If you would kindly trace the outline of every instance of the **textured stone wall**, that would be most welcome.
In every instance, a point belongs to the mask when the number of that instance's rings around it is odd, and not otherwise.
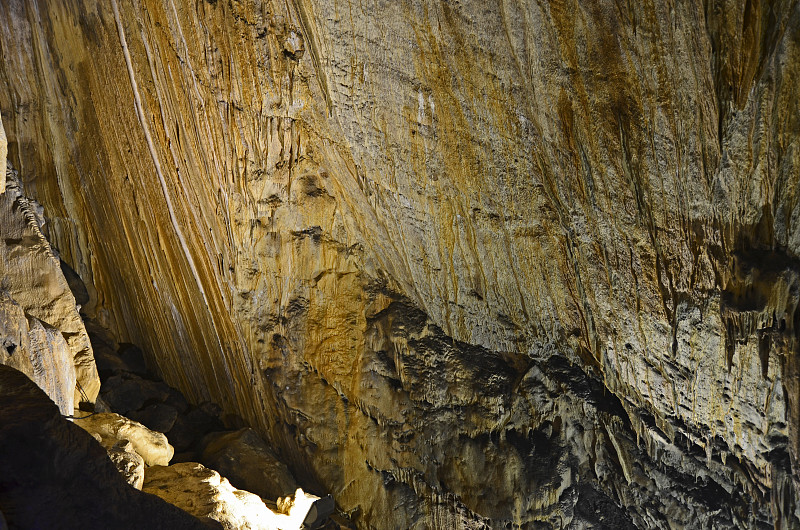
[[[41,230],[44,223],[41,207],[23,195],[18,177],[10,168],[5,174],[6,179],[4,192],[0,194],[0,364],[12,366],[29,376],[58,406],[62,414],[71,415],[81,402],[94,402],[100,386],[90,341],[76,306],[76,302],[62,271],[59,260]]]
[[[166,379],[197,399],[212,399],[269,435],[306,480],[323,485],[360,525],[385,527],[598,522],[598,513],[618,513],[617,525],[661,526],[702,520],[720,525],[797,524],[794,478],[800,456],[798,362],[800,107],[800,6],[795,2],[398,1],[73,2],[8,2],[0,6],[0,104],[9,139],[9,157],[24,178],[25,190],[46,206],[49,239],[89,285],[90,302],[85,308],[126,340],[143,345]]]

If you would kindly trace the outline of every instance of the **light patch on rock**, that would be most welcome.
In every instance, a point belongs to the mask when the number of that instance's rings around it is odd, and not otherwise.
[[[166,467],[157,465],[146,470],[143,491],[157,496],[197,517],[208,517],[220,522],[226,530],[295,530],[300,528],[314,498],[307,499],[300,489],[297,494],[296,507],[287,514],[276,513],[269,509],[259,497],[252,493],[234,488],[228,480],[215,471],[207,468],[198,463],[187,462]]]
[[[174,453],[173,447],[169,444],[165,435],[151,430],[137,422],[115,413],[101,413],[81,418],[82,412],[76,411],[75,416],[81,419],[75,419],[75,423],[91,434],[101,438],[101,443],[107,450],[113,447],[122,440],[128,440],[133,448],[143,459],[145,464],[149,466],[159,465],[164,466],[168,465]]]
[[[132,443],[128,440],[122,439],[108,450],[109,457],[123,476],[127,482],[135,488],[141,490],[143,485],[145,465],[144,460],[135,450]]]

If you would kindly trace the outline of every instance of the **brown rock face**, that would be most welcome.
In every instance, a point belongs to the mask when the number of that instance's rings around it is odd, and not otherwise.
[[[800,293],[800,5],[796,2],[608,2],[576,1],[342,2],[329,0],[178,2],[15,1],[0,4],[0,107],[9,142],[9,159],[23,177],[25,190],[46,207],[48,237],[88,285],[87,311],[125,340],[143,346],[163,377],[197,401],[214,400],[258,429],[290,460],[299,481],[323,486],[361,527],[604,526],[800,526],[796,513],[800,442]]]
[[[41,207],[24,196],[15,172],[8,170],[5,190],[0,195],[0,364],[9,365],[21,370],[33,379],[58,405],[63,414],[70,415],[80,402],[93,402],[97,395],[100,384],[89,339],[57,257],[42,232]]]

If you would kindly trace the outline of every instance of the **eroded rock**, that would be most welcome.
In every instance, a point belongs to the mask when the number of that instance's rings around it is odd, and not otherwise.
[[[120,414],[124,414],[141,409],[148,402],[164,402],[170,395],[169,386],[160,381],[152,381],[130,373],[121,375],[114,375],[104,381],[99,394],[112,410]]]
[[[0,115],[0,195],[5,191],[6,183],[6,173],[5,173],[7,162],[7,153],[8,149],[7,142],[7,137],[3,125],[2,118]]]
[[[31,381],[22,373],[10,367],[0,365],[0,508],[10,528],[80,528],[101,530],[111,528],[167,528],[179,530],[220,528],[211,521],[205,523],[156,497],[138,491],[129,485],[108,458],[106,450],[85,431],[62,417],[54,403]]]
[[[144,459],[135,451],[133,444],[128,440],[122,439],[117,442],[107,451],[110,459],[125,479],[127,483],[137,489],[141,490],[144,481],[145,465]],[[102,443],[102,438],[98,434],[99,442]]]
[[[797,526],[796,505],[800,425],[796,260],[800,253],[799,150],[800,5],[796,2],[494,2],[476,0],[365,3],[344,11],[332,0],[196,3],[178,8],[147,0],[99,14],[91,3],[0,4],[1,100],[16,166],[28,168],[26,188],[47,206],[52,240],[100,296],[93,310],[124,340],[143,345],[157,371],[196,403],[211,400],[254,426],[312,479],[320,480],[363,527],[551,525],[632,523],[641,526]],[[774,258],[779,270],[752,256]]]
[[[173,447],[169,444],[167,438],[164,434],[152,431],[139,423],[115,413],[99,413],[87,416],[76,410],[76,415],[75,424],[79,426],[91,434],[99,436],[104,447],[110,449],[123,440],[127,440],[138,454],[143,458],[146,465],[151,466],[156,465],[167,466],[174,453]]]
[[[203,440],[205,447],[202,453],[202,461],[204,465],[217,471],[227,478],[234,486],[254,493],[265,499],[275,500],[289,496],[295,492],[298,486],[296,481],[286,465],[280,461],[272,449],[251,429],[248,428],[229,433],[215,433],[208,436]]]
[[[180,508],[198,517],[207,517],[220,522],[225,530],[270,530],[281,529],[290,530],[299,529],[300,525],[289,520],[288,516],[272,512],[257,495],[233,488],[229,482],[218,473],[197,463],[186,462],[166,467],[158,466],[149,468],[146,473],[143,491],[151,493]]]
[[[146,426],[151,430],[163,433],[169,432],[174,425],[178,416],[178,411],[173,407],[169,405],[160,403],[156,403],[140,410],[128,413],[128,417]]]

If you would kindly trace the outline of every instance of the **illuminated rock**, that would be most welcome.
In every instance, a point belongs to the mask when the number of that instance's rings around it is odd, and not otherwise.
[[[142,456],[146,465],[150,466],[157,465],[166,466],[172,458],[174,451],[173,447],[169,444],[165,435],[161,433],[152,431],[139,423],[114,413],[99,413],[88,416],[76,410],[75,416],[80,419],[74,419],[76,424],[91,434],[99,436],[104,447],[110,449],[123,440],[129,441],[136,453]]]
[[[86,283],[90,299],[84,310],[145,351],[149,364],[194,402],[213,401],[254,428],[312,480],[321,483],[362,528],[535,525],[693,526],[796,526],[800,423],[800,365],[798,360],[800,223],[798,131],[800,127],[800,6],[795,2],[556,2],[414,1],[347,4],[325,0],[172,3],[144,2],[7,3],[0,6],[0,101],[13,165],[24,169],[25,190],[46,207],[48,236]]]
[[[90,343],[68,284],[61,270],[59,261],[42,232],[41,207],[23,195],[15,172],[8,169],[5,192],[0,195],[0,343],[3,347],[0,357],[0,363],[16,367],[31,377],[58,405],[63,414],[70,415],[74,406],[82,402],[93,402],[100,387]]]
[[[138,454],[129,440],[121,439],[107,450],[110,459],[129,484],[135,488],[141,490],[143,485],[145,466],[144,459]]]
[[[197,463],[186,462],[166,467],[157,466],[149,468],[146,472],[143,490],[157,496],[197,517],[207,517],[220,522],[225,530],[299,530],[302,520],[290,526],[295,521],[284,515],[276,513],[269,509],[257,495],[233,488],[228,481],[216,472]]]

